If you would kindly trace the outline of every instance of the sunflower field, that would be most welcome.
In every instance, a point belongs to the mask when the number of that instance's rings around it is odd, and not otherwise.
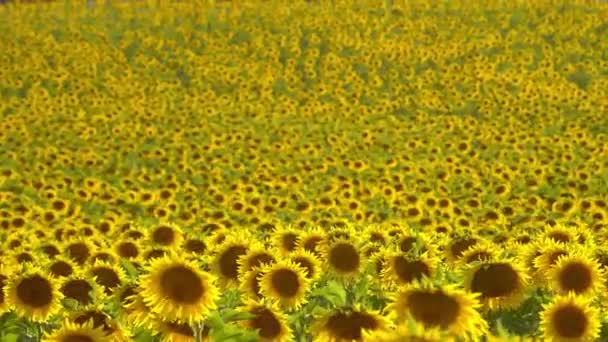
[[[305,342],[608,341],[608,4],[599,1],[567,0],[512,1],[502,0],[404,0],[88,1],[64,0],[39,2],[6,1],[0,8],[0,342],[288,341]]]

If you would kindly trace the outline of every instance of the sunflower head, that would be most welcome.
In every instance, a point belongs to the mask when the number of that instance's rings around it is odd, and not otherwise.
[[[26,270],[11,278],[5,279],[5,288],[4,292],[6,303],[19,315],[35,322],[41,322],[46,320],[51,316],[59,312],[61,308],[61,300],[63,297],[55,280],[39,268],[35,267]]]
[[[307,271],[293,262],[287,260],[283,260],[270,265],[266,265],[263,269],[263,274],[261,277],[261,290],[264,297],[273,299],[279,302],[282,307],[295,309],[304,303],[306,294],[309,290],[310,282],[305,275]]]
[[[323,260],[329,270],[335,277],[343,279],[350,279],[356,277],[362,269],[362,265],[364,264],[363,256],[360,252],[359,245],[356,240],[342,238],[338,238],[333,240],[328,240],[323,246],[322,252]]]
[[[583,253],[577,253],[560,257],[555,266],[549,270],[548,277],[551,287],[559,293],[566,294],[570,292],[580,295],[587,295],[604,289],[605,285],[605,275],[597,261]]]
[[[101,327],[94,328],[94,322],[91,320],[83,324],[78,324],[66,319],[60,328],[52,331],[53,332],[47,334],[43,337],[43,341],[54,342],[82,341],[93,342],[103,342],[108,340],[108,336]]]
[[[396,252],[397,253],[386,254],[381,275],[384,286],[388,289],[392,289],[392,286],[400,287],[422,279],[426,277],[432,277],[435,271],[438,261],[429,258],[427,254],[420,256],[411,255],[410,253]]]
[[[146,305],[161,317],[167,320],[191,323],[207,314],[215,308],[215,302],[219,295],[214,276],[199,270],[198,266],[194,263],[174,255],[169,255],[154,260],[145,268],[145,274],[141,276],[140,284],[142,296]]]
[[[252,317],[246,320],[242,321],[242,325],[249,330],[257,330],[260,341],[286,341],[292,339],[292,332],[289,326],[287,316],[281,310],[275,302],[266,300],[248,300],[242,310],[252,315]]]
[[[183,239],[183,234],[181,228],[175,224],[164,222],[150,228],[148,238],[150,242],[154,245],[165,247],[171,247],[180,245]]]
[[[437,285],[427,279],[413,284],[406,289],[390,296],[392,300],[387,309],[397,323],[412,320],[421,324],[427,328],[435,328],[456,337],[469,337],[476,340],[487,332],[488,325],[479,312],[480,305],[477,294],[473,294],[449,285]]]
[[[544,340],[561,341],[595,341],[599,337],[600,325],[598,310],[590,303],[589,299],[569,293],[563,296],[557,295],[550,304],[545,305],[541,314],[541,330]]]
[[[247,255],[249,249],[249,245],[248,239],[239,238],[235,236],[229,236],[216,249],[213,259],[212,266],[220,281],[220,285],[225,286],[238,286],[239,266],[239,259]]]
[[[316,319],[313,323],[313,334],[317,340],[328,341],[362,341],[364,334],[376,331],[381,331],[391,327],[390,320],[376,312],[372,310],[368,310],[358,305],[357,306],[341,308],[329,311],[322,316]]]
[[[478,262],[466,266],[463,270],[465,281],[465,286],[468,291],[479,294],[478,298],[482,304],[484,309],[492,310],[501,308],[515,308],[522,302],[526,294],[529,278],[524,269],[514,258],[503,258],[499,259],[493,258]]]

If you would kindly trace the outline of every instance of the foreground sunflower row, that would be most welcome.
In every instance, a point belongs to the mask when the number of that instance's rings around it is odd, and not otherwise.
[[[599,336],[601,317],[606,311],[606,288],[605,267],[598,260],[606,260],[605,247],[598,246],[585,226],[572,227],[565,224],[546,226],[534,242],[517,240],[499,249],[474,234],[459,240],[431,236],[411,230],[403,223],[394,222],[388,225],[361,227],[350,226],[328,230],[279,227],[260,233],[246,230],[236,232],[221,228],[191,236],[174,224],[163,223],[146,230],[131,224],[125,225],[114,248],[100,248],[104,241],[100,233],[50,244],[47,238],[30,240],[33,254],[22,253],[12,256],[22,263],[0,268],[0,284],[4,287],[2,326],[4,339],[23,328],[33,334],[45,331],[44,341],[69,341],[77,335],[88,336],[92,341],[149,339],[151,332],[160,333],[165,341],[216,340],[261,340],[274,341],[305,340],[310,337],[317,341],[399,341],[423,338],[428,341],[500,339],[509,337],[509,330],[520,330],[524,319],[538,322],[543,339],[575,338],[579,340],[594,340]],[[154,246],[143,255],[141,266],[137,261],[137,245]]]
[[[487,2],[482,5],[464,1],[283,1],[220,3],[159,1],[115,2],[68,2],[0,5],[0,62],[0,341],[292,341],[582,341],[607,340],[608,202],[608,6],[594,1]]]

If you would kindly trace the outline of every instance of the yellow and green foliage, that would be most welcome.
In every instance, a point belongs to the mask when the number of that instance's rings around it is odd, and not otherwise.
[[[65,1],[36,3],[10,2],[0,6],[0,305],[0,341],[329,341],[608,341],[608,5],[598,1],[335,0],[331,1]]]

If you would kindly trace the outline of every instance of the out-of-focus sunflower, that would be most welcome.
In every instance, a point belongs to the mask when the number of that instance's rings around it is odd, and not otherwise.
[[[547,276],[550,283],[550,287],[558,293],[565,294],[569,292],[573,292],[578,295],[592,295],[597,292],[602,291],[605,287],[605,275],[601,270],[599,263],[584,253],[578,253],[560,257],[554,267],[550,269]]]
[[[149,235],[148,240],[153,244],[165,247],[179,246],[183,240],[183,234],[181,228],[175,224],[164,222],[154,226],[149,229]]]
[[[13,272],[12,268],[11,268],[0,263],[0,315],[8,311],[10,307],[9,306],[6,300],[5,292],[5,288],[9,281],[10,276]]]
[[[315,227],[305,232],[300,234],[298,238],[297,243],[298,248],[303,249],[316,255],[319,256],[322,254],[320,248],[326,239],[326,234],[321,228]]]
[[[292,226],[287,226],[279,225],[272,233],[271,241],[272,243],[282,255],[286,256],[292,252],[297,248],[297,244],[301,231],[296,228]]]
[[[392,328],[390,320],[376,311],[366,309],[359,305],[331,310],[330,310],[320,317],[316,317],[311,327],[314,342],[332,342],[361,341],[365,333],[369,333],[375,331],[381,331]]]
[[[360,252],[357,242],[349,239],[340,238],[332,241],[327,241],[322,247],[322,259],[331,273],[337,278],[347,280],[356,277],[362,269],[364,261],[363,256]]]
[[[176,321],[166,321],[156,318],[151,324],[151,329],[159,334],[162,342],[197,342],[196,336],[198,327],[187,323],[183,323]],[[209,334],[210,331],[208,326],[203,326],[203,330],[199,332],[200,342],[207,342],[212,340]]]
[[[470,292],[479,294],[478,298],[484,309],[492,310],[516,308],[523,301],[528,289],[529,276],[525,272],[524,267],[512,258],[492,258],[492,259],[476,262],[465,267],[463,270],[465,281],[465,288]]]
[[[110,263],[101,261],[97,261],[95,264],[88,269],[88,272],[91,277],[94,277],[95,281],[98,285],[102,286],[104,291],[107,295],[111,295],[114,290],[124,282],[127,277],[125,271],[120,267],[118,267]]]
[[[261,283],[261,278],[264,273],[263,269],[258,266],[239,276],[240,283],[239,287],[242,292],[248,297],[255,300],[262,298]]]
[[[129,326],[146,328],[150,328],[153,323],[154,319],[158,318],[157,314],[153,312],[152,308],[145,303],[140,291],[135,294],[129,296],[128,300],[123,301],[123,308],[120,312],[120,321]]]
[[[50,275],[55,278],[68,277],[74,273],[79,268],[72,260],[67,257],[62,256],[58,256],[47,263],[44,264]]]
[[[600,321],[598,311],[591,303],[589,298],[570,293],[564,296],[558,295],[549,304],[544,306],[541,315],[540,331],[541,330],[544,341],[568,342],[573,341],[596,341],[599,336],[600,328]]]
[[[140,277],[141,294],[147,306],[165,320],[182,322],[191,324],[196,321],[201,319],[215,308],[215,302],[219,295],[215,282],[215,278],[210,274],[200,271],[198,266],[194,263],[183,259],[177,256],[165,256],[165,257],[153,260],[146,268],[146,273]]]
[[[387,310],[399,325],[410,318],[427,328],[436,328],[452,336],[476,341],[488,331],[488,325],[479,312],[480,304],[476,295],[457,288],[453,285],[446,285],[438,286],[430,281],[425,280],[413,284],[398,293],[389,295],[392,302],[387,306]]]
[[[263,268],[263,273],[261,277],[261,290],[263,295],[267,298],[278,301],[281,306],[285,308],[296,309],[304,303],[306,299],[306,295],[310,286],[310,281],[305,277],[306,272],[303,268],[292,262],[287,260],[283,260],[273,264],[267,265]]]
[[[48,320],[49,317],[57,313],[61,310],[61,301],[63,296],[59,290],[59,286],[54,279],[37,267],[24,270],[24,272],[15,274],[7,279],[5,284],[4,293],[6,304],[20,316],[35,322],[42,322]]]
[[[457,265],[459,267],[465,267],[469,264],[480,261],[484,261],[490,259],[496,255],[496,246],[488,242],[484,241],[473,246],[464,251],[460,259],[458,260]]]
[[[241,321],[242,326],[249,330],[257,330],[260,340],[266,342],[279,342],[292,340],[292,332],[288,322],[288,318],[286,314],[282,312],[275,302],[267,300],[248,300],[242,308],[243,311],[252,315],[251,318]]]
[[[129,333],[116,321],[108,314],[103,309],[100,305],[95,306],[91,306],[83,308],[69,315],[69,320],[74,323],[80,325],[86,325],[92,323],[92,328],[101,328],[105,334],[107,339],[114,342],[125,342],[129,341]]]
[[[538,275],[541,279],[546,280],[550,269],[554,267],[560,257],[569,255],[575,250],[574,245],[569,245],[551,240],[547,239],[543,239],[541,243],[539,250],[539,255],[535,258],[533,262],[534,266],[538,271]]]
[[[45,335],[42,339],[43,342],[72,342],[76,341],[99,342],[104,342],[108,341],[108,337],[104,332],[101,327],[97,328],[93,328],[93,322],[89,321],[88,323],[83,325],[74,323],[68,320],[65,320],[61,327]]]
[[[306,278],[313,282],[320,278],[322,274],[322,269],[321,262],[316,255],[303,249],[300,249],[290,255],[289,258],[292,262],[301,267],[305,270],[305,274]]]
[[[449,238],[449,239],[444,240],[448,242],[445,249],[446,253],[446,257],[449,262],[453,263],[457,262],[468,249],[474,246],[482,241],[481,237],[474,235],[463,235]]]
[[[393,287],[400,287],[416,281],[420,280],[424,277],[432,277],[434,274],[436,266],[439,261],[429,258],[426,253],[420,256],[412,255],[408,253],[399,252],[385,255],[385,261],[381,276],[383,285],[386,290],[393,290]]]
[[[364,331],[362,335],[362,340],[366,342],[445,342],[455,342],[455,339],[445,333],[442,333],[440,329],[436,328],[426,328],[420,323],[413,321],[398,325],[395,329],[385,329],[372,331],[368,330]]]
[[[246,255],[249,249],[249,239],[235,236],[229,236],[217,247],[212,259],[212,268],[220,281],[220,286],[238,286],[239,264],[238,262],[240,258]]]
[[[249,249],[246,254],[240,257],[237,262],[239,266],[238,269],[238,274],[240,275],[245,273],[256,267],[262,267],[263,265],[275,263],[279,252],[272,248],[266,248],[260,243],[254,243],[249,246]]]

